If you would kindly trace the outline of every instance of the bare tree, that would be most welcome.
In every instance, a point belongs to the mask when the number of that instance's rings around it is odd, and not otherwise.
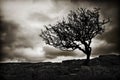
[[[68,51],[70,50],[74,51],[72,50],[78,49],[80,50],[87,55],[87,59],[86,59],[85,63],[88,63],[90,59],[91,50],[92,50],[90,46],[92,39],[98,34],[100,34],[104,32],[104,24],[108,23],[110,21],[109,18],[105,20],[105,19],[100,21],[100,10],[99,8],[95,8],[92,10],[82,8],[78,8],[76,11],[73,11],[71,10],[67,17],[67,19],[63,19],[62,21],[57,22],[57,24],[53,25],[49,25],[50,28],[47,27],[49,26],[45,26],[46,28],[46,30],[44,31],[41,30],[41,35],[39,35],[43,38],[46,43],[47,44],[48,44],[55,47],[65,51],[68,50]]]

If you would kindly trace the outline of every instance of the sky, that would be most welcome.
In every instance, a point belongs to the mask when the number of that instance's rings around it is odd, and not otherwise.
[[[119,40],[120,40],[119,36],[119,32],[120,28],[118,22],[118,12],[119,14],[117,3],[112,1],[102,1],[82,0],[0,0],[0,25],[1,23],[0,30],[0,41],[1,45],[0,49],[0,62],[33,62],[31,63],[38,62],[49,62],[47,61],[54,62],[61,62],[62,60],[75,59],[83,59],[87,56],[85,54],[78,50],[67,52],[69,51],[62,51],[51,46],[45,44],[45,43],[42,38],[39,37],[40,33],[41,33],[41,29],[45,29],[44,25],[54,24],[58,21],[62,20],[64,16],[65,17],[66,17],[70,10],[74,10],[78,8],[86,8],[90,9],[97,8],[95,7],[101,8],[101,18],[106,18],[110,17],[111,21],[110,23],[106,25],[105,30],[105,32],[101,35],[99,35],[93,39],[92,40],[92,45],[91,43],[92,50],[92,54],[91,58],[92,58],[99,55],[108,54],[120,54],[120,44]]]

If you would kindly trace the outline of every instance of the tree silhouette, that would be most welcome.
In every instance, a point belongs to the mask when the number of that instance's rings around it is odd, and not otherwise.
[[[55,47],[56,48],[58,48],[62,50],[69,50],[67,51],[71,50],[74,51],[72,50],[78,49],[80,50],[87,55],[87,58],[85,62],[87,64],[89,62],[90,58],[90,56],[92,48],[90,46],[92,39],[98,34],[100,34],[104,32],[104,24],[108,23],[110,21],[109,18],[105,20],[105,19],[100,21],[100,10],[99,8],[95,8],[92,10],[82,8],[78,8],[76,11],[72,11],[72,9],[69,14],[68,14],[66,19],[62,19],[64,20],[58,22],[54,25],[49,25],[50,28],[47,27],[49,26],[45,26],[46,30],[45,31],[41,30],[41,34],[40,35],[44,40],[46,43],[47,44],[48,44]]]

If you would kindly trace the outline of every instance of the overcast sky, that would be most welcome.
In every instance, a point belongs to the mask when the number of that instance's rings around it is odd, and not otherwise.
[[[112,54],[119,53],[119,47],[120,43],[119,41],[120,39],[118,33],[119,35],[118,18],[118,7],[115,2],[103,2],[93,1],[95,2],[84,0],[86,1],[80,0],[0,0],[0,24],[1,22],[0,31],[1,29],[0,35],[1,47],[1,51],[0,53],[1,57],[0,61],[3,62],[22,62],[26,61],[31,62],[44,62],[48,61],[55,62],[59,62],[63,60],[70,59],[80,59],[85,58],[85,56],[81,51],[77,50],[76,50],[72,52],[65,52],[48,45],[45,44],[39,36],[41,29],[44,29],[44,25],[53,24],[60,20],[68,14],[70,10],[74,10],[81,7],[83,8],[87,8],[92,9],[96,7],[102,8],[101,9],[101,17],[104,18],[110,17],[111,18],[111,22],[110,23],[106,25],[106,30],[104,34],[100,36],[98,36],[94,39],[92,41],[91,47],[93,48],[92,55],[93,57],[102,54]]]

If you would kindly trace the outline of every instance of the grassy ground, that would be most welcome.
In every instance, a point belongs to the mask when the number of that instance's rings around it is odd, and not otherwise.
[[[84,60],[72,60],[64,61],[61,63],[52,63],[48,62],[44,63],[1,63],[0,66],[0,76],[1,80],[120,80],[120,55],[106,55],[101,56],[97,57],[99,58],[95,58],[91,60],[88,66],[86,66],[82,65],[82,64]]]

